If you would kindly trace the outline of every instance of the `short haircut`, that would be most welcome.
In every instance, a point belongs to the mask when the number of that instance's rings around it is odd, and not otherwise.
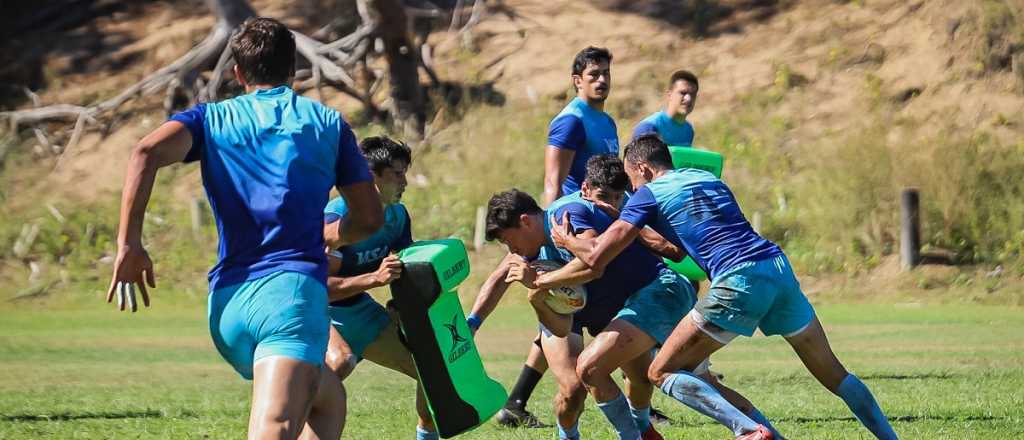
[[[231,39],[230,46],[235,61],[239,67],[243,78],[249,84],[276,85],[285,84],[294,73],[296,45],[293,34],[285,25],[274,19],[262,17],[253,17],[243,22]]]
[[[612,56],[608,49],[590,46],[581,51],[575,56],[572,67],[572,75],[582,75],[583,72],[589,64],[598,64],[602,61],[606,61],[611,64]]]
[[[646,162],[656,168],[663,170],[669,170],[673,169],[672,158],[668,147],[657,134],[645,134],[637,137],[624,147],[624,154],[625,160],[635,165],[642,162]]]
[[[488,242],[496,239],[502,230],[519,227],[519,219],[522,214],[544,213],[533,197],[522,191],[515,188],[492,195],[488,204],[485,237]]]
[[[676,82],[682,80],[692,84],[694,86],[695,90],[699,90],[699,84],[697,76],[693,73],[687,70],[678,70],[673,72],[670,78],[668,85],[668,90],[671,90]]]
[[[586,164],[586,172],[585,181],[589,186],[611,191],[625,191],[629,184],[628,177],[625,172],[623,163],[617,156],[609,154],[603,154],[591,157]]]
[[[405,143],[399,142],[385,136],[374,136],[365,138],[360,142],[359,147],[362,153],[366,159],[370,168],[374,173],[379,174],[385,168],[394,166],[394,162],[399,161],[404,161],[406,165],[411,165],[412,161],[411,149]]]

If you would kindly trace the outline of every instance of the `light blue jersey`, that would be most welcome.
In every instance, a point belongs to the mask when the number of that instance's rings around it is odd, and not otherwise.
[[[768,259],[782,254],[781,249],[755,232],[740,210],[734,196],[728,187],[711,173],[697,169],[688,168],[672,170],[643,186],[632,196],[623,208],[620,219],[640,228],[650,226],[673,244],[683,247],[694,260],[712,279],[741,263]]]
[[[663,111],[659,111],[650,115],[644,119],[635,127],[632,137],[634,139],[642,135],[653,133],[658,135],[667,145],[674,146],[693,146],[694,130],[692,126],[687,120],[680,124]]]
[[[619,147],[615,122],[608,114],[594,109],[577,96],[552,120],[549,127],[548,144],[557,148],[571,150],[575,153],[568,175],[562,185],[562,194],[570,194],[580,190],[586,171],[586,164],[590,157],[603,154],[618,155]]]
[[[215,217],[220,238],[218,263],[209,272],[211,290],[255,279],[279,271],[291,271],[307,274],[322,282],[326,280],[322,212],[332,186],[342,186],[372,180],[365,159],[359,152],[351,129],[338,112],[282,86],[272,89],[261,90],[217,103],[200,104],[170,118],[185,125],[191,133],[193,144],[184,161],[200,161],[204,185]]]

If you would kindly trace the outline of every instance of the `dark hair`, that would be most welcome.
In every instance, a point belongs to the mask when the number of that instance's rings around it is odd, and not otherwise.
[[[598,64],[602,61],[606,61],[611,64],[612,58],[612,54],[605,48],[589,46],[578,53],[574,59],[571,73],[574,75],[581,75],[586,68],[588,64]]]
[[[495,194],[491,198],[488,204],[486,219],[486,226],[485,237],[487,241],[493,241],[502,230],[519,226],[519,217],[523,214],[530,214],[543,213],[543,211],[529,194],[514,188],[507,191]]]
[[[645,134],[635,138],[628,144],[624,148],[624,154],[625,160],[635,164],[642,162],[646,162],[656,168],[663,170],[670,170],[674,168],[672,162],[671,155],[667,146],[657,134]]]
[[[366,159],[370,168],[373,172],[378,174],[385,168],[392,167],[395,161],[403,161],[408,165],[412,164],[411,150],[405,143],[396,141],[386,136],[374,136],[365,138],[360,142],[359,147],[362,153]]]
[[[668,88],[670,91],[676,82],[682,80],[692,84],[696,90],[694,91],[699,90],[699,84],[697,76],[693,73],[687,70],[678,70],[673,72],[670,78],[668,85]]]
[[[586,169],[585,182],[590,186],[607,190],[616,191],[625,191],[629,183],[628,178],[625,172],[623,163],[617,156],[609,154],[602,154],[591,157],[586,164]]]
[[[249,84],[276,85],[284,84],[294,74],[295,60],[295,42],[293,34],[285,25],[274,19],[262,17],[253,17],[243,22],[231,39],[230,46],[235,61],[239,67],[244,80]]]

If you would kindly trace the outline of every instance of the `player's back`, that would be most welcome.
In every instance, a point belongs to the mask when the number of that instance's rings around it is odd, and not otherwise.
[[[228,285],[284,270],[308,273],[322,280],[326,275],[326,262],[323,251],[322,218],[329,191],[336,181],[336,168],[344,123],[337,112],[282,86],[252,93],[201,107],[204,138],[201,147],[190,152],[191,160],[202,159],[203,180],[215,215],[220,236],[219,262],[210,272],[211,288]]]
[[[644,186],[653,196],[661,213],[651,226],[676,245],[684,245],[691,257],[714,278],[719,274],[742,262],[761,260],[782,254],[778,246],[757,234],[743,215],[731,190],[719,179],[707,171],[687,168],[670,171]],[[644,197],[639,190],[637,196]]]

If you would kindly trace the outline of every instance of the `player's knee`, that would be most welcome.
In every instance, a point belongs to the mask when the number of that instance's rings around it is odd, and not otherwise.
[[[340,380],[344,380],[354,369],[357,363],[357,359],[354,354],[331,351],[329,351],[325,357],[325,364],[330,371]]]
[[[593,386],[594,383],[602,377],[609,375],[610,371],[602,367],[598,361],[591,356],[581,356],[577,364],[576,373],[583,384]]]

